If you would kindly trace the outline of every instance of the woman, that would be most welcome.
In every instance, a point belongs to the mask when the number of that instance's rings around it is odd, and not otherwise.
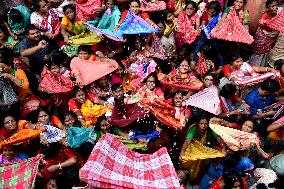
[[[266,129],[269,134],[268,135],[265,141],[265,145],[268,151],[269,150],[271,152],[276,152],[276,153],[282,150],[283,150],[284,138],[284,127],[283,129],[284,123],[284,117],[281,117],[281,118],[269,125],[268,125],[267,129]]]
[[[101,12],[106,9],[105,8],[103,4],[103,1],[99,0],[77,0],[76,3],[76,18],[77,16],[78,20],[85,21],[92,20],[98,17],[96,16]]]
[[[186,4],[184,11],[180,12],[178,17],[177,30],[175,34],[175,38],[177,46],[177,47],[181,47],[185,44],[192,44],[200,33],[200,27],[197,23],[198,16],[196,13],[197,11],[197,7],[195,3],[196,2],[190,1]]]
[[[209,145],[209,146],[214,148],[219,143],[223,147],[223,151],[226,152],[226,146],[221,137],[213,132],[209,127],[209,122],[208,118],[204,115],[200,115],[197,120],[197,123],[192,125],[188,130],[187,134],[180,153],[180,160],[183,166],[192,170],[192,175],[191,173],[190,177],[193,181],[199,178],[205,170],[207,164],[206,159],[211,158],[222,157],[225,155],[222,153],[214,150],[210,148],[204,147]]]
[[[68,44],[75,45],[92,45],[96,43],[100,42],[101,38],[94,33],[90,32],[89,32],[83,22],[76,19],[76,13],[75,15],[76,10],[75,6],[72,4],[68,4],[63,7],[64,16],[63,17],[61,23],[61,33],[64,39],[64,42]]]
[[[106,101],[111,95],[111,82],[109,77],[108,75],[100,78],[96,81],[91,84],[90,83],[89,91],[94,94],[96,94],[97,97],[104,101]]]
[[[71,98],[68,103],[69,109],[71,111],[77,114],[77,118],[84,127],[88,127],[95,124],[97,120],[97,118],[103,115],[110,110],[109,109],[108,107],[103,105],[98,105],[100,104],[104,104],[104,102],[102,101],[96,96],[92,93],[88,93],[86,98],[86,92],[82,89],[78,87],[74,89],[74,98]]]
[[[175,89],[187,90],[192,91],[196,90],[200,90],[204,87],[203,86],[202,82],[198,80],[194,73],[190,71],[189,62],[189,60],[183,60],[180,64],[177,69],[173,69],[168,75],[163,74],[159,74],[159,79],[163,85],[165,85],[171,87]],[[193,93],[190,93],[187,95],[191,95]]]
[[[121,13],[117,6],[117,2],[114,0],[106,0],[105,2],[105,6],[106,8],[103,13],[102,17],[92,21],[87,22],[88,27],[93,31],[97,33],[103,34],[110,38],[111,39],[116,40],[116,38],[112,38],[113,34],[113,31],[115,27],[118,23],[120,19]]]
[[[18,97],[20,101],[22,101],[31,94],[31,92],[29,86],[29,82],[25,73],[23,70],[15,68],[14,65],[13,58],[13,54],[12,50],[4,48],[5,49],[0,49],[0,70],[2,78],[4,78],[16,87],[18,93]]]
[[[2,154],[0,154],[0,165],[9,164],[17,163],[18,162],[22,160],[28,159],[28,157],[27,155],[23,153],[19,153],[18,150],[17,146],[12,145],[10,146],[4,146],[2,150]]]
[[[220,84],[219,87],[221,87],[228,83],[233,83],[240,86],[253,85],[259,83],[268,78],[274,76],[276,71],[272,68],[266,67],[256,66],[252,66],[249,64],[243,61],[242,57],[237,53],[236,53],[231,56],[230,64],[225,65],[223,69],[223,73],[225,77],[224,77],[220,80]],[[264,74],[259,74],[259,73],[263,73]]]
[[[233,189],[237,188],[242,189],[247,189],[248,187],[246,180],[238,175],[239,174],[229,172],[229,173],[220,177],[216,180],[210,185],[209,189]]]
[[[30,23],[34,25],[43,33],[40,33],[44,36],[45,36],[50,39],[54,39],[59,34],[60,30],[60,24],[58,15],[51,12],[48,7],[48,2],[45,0],[34,0],[33,3],[33,7],[35,12],[32,13],[30,17]]]
[[[234,0],[234,5],[226,8],[221,19],[219,21],[215,27],[210,33],[211,37],[227,41],[239,42],[244,43],[251,44],[253,41],[253,37],[249,35],[248,30],[249,18],[249,14],[247,10],[244,7],[246,3],[246,0]]]
[[[209,88],[211,86],[215,85],[216,82],[214,77],[213,74],[208,73],[206,74],[205,75],[203,80],[203,84],[204,88]]]
[[[12,49],[15,52],[19,52],[19,45],[17,40],[14,40],[14,39],[10,34],[7,28],[4,23],[3,25],[1,22],[0,27],[0,48],[3,48],[4,47]]]
[[[277,15],[278,5],[278,4],[277,0],[270,0],[266,1],[266,11],[261,17],[259,21],[259,26],[256,32],[255,36],[255,40],[253,44],[253,53],[250,58],[249,62],[254,65],[259,66],[268,66],[267,58],[268,54],[272,49],[274,46],[278,36],[279,32],[269,28],[266,24],[269,23],[272,18]]]
[[[17,122],[14,116],[8,114],[8,115],[3,116],[3,120],[1,124],[3,127],[0,128],[0,141],[4,140],[8,138],[14,134],[18,131],[18,127]]]

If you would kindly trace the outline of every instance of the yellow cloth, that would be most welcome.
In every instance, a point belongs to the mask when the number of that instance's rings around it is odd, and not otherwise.
[[[71,45],[75,46],[84,45],[92,45],[101,41],[101,37],[95,34],[90,32],[91,33],[86,32],[88,33],[79,34],[81,35],[71,37],[69,38],[71,42]]]
[[[16,69],[12,71],[14,72],[10,74],[13,75],[13,76],[21,81],[21,86],[19,87],[17,87],[18,96],[20,101],[26,100],[24,99],[31,94],[31,92],[29,86],[29,82],[24,71],[20,69]]]

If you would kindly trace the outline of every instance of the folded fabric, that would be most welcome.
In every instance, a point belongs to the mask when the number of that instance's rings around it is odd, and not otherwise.
[[[41,81],[39,87],[41,89],[49,92],[50,93],[65,93],[69,92],[73,89],[74,85],[72,81],[68,78],[59,73],[53,73],[49,70],[44,68],[41,74]]]
[[[185,154],[182,158],[182,159],[187,161],[196,160],[207,159],[220,157],[224,157],[226,155],[221,152],[211,148],[207,147],[203,145],[199,142],[195,140],[192,140],[189,147],[186,150]]]
[[[40,162],[40,158],[36,157],[33,157],[24,161],[13,164],[4,165],[4,166],[0,165],[0,179],[1,177],[0,188],[3,189],[30,189],[34,188],[36,176],[38,172],[38,167]]]
[[[44,127],[46,131],[41,133],[42,136],[46,139],[48,143],[58,142],[59,141],[63,138],[65,137],[65,133],[61,130],[57,128],[50,125],[45,125],[42,127]]]
[[[10,145],[17,144],[30,140],[39,136],[42,131],[38,130],[28,129],[21,129],[15,134],[10,137],[9,138],[2,141],[0,141],[0,149],[5,145]]]
[[[136,75],[141,79],[141,81],[147,77],[148,75],[156,70],[156,66],[157,66],[156,62],[152,59],[145,58],[144,60],[143,58],[143,62],[139,61],[135,61],[137,62],[131,64],[129,68],[130,71]]]
[[[88,128],[80,127],[68,127],[67,130],[67,139],[68,145],[72,148],[76,148],[78,147],[85,142],[86,142],[89,140],[96,141],[101,136],[100,132],[96,132],[93,127]]]
[[[216,115],[220,114],[220,103],[219,92],[217,88],[218,87],[212,86],[208,88],[205,88],[204,90],[197,93],[189,97],[190,98],[186,101],[186,105],[188,105],[196,107],[204,110]]]
[[[266,23],[266,27],[267,26],[272,29],[278,31],[282,33],[284,33],[284,8],[282,8],[280,12]]]
[[[112,72],[118,68],[118,65],[116,61],[111,59],[107,59],[106,61],[98,61],[84,60],[77,57],[76,57],[71,60],[70,67],[71,68],[73,73],[80,73],[80,78],[82,79],[83,83],[83,85],[87,85],[100,78]]]
[[[250,76],[246,76],[239,78],[238,79],[238,80],[234,82],[238,85],[243,85],[241,86],[248,85],[254,85],[259,83],[267,79],[273,77],[278,76],[281,74],[278,72],[274,73],[270,72],[262,74],[255,73],[257,74]]]
[[[215,133],[219,135],[231,150],[236,151],[243,150],[247,150],[254,146],[256,144],[260,144],[260,141],[256,133],[250,133],[242,131],[228,127],[226,127],[216,124],[211,124],[210,122],[209,126]]]
[[[220,39],[222,40],[236,42],[250,44],[252,44],[254,40],[253,38],[242,24],[240,20],[237,15],[236,10],[233,8],[235,7],[231,7],[226,19],[224,21],[221,26],[220,25],[217,29],[216,27],[212,30],[210,34],[212,38]]]
[[[124,145],[113,135],[109,134],[105,134],[97,143],[94,148],[86,164],[80,169],[79,173],[81,179],[92,187],[97,188],[114,188],[153,189],[164,188],[180,188],[179,181],[169,155],[168,154],[166,148],[162,148],[152,154],[140,154],[129,149]]]

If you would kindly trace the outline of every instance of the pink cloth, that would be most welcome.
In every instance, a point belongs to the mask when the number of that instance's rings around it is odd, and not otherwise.
[[[101,0],[87,0],[83,1],[81,0],[77,0],[76,3],[76,15],[78,20],[83,20],[81,21],[93,19],[95,15],[94,10],[101,7],[102,3]]]
[[[163,1],[157,1],[153,3],[152,2],[148,2],[145,0],[140,0],[142,10],[146,12],[151,12],[160,11],[166,9],[166,3]]]
[[[268,21],[266,25],[270,28],[280,32],[283,33],[284,33],[284,8],[281,8],[283,9],[279,12],[281,13],[279,13],[269,21]]]
[[[117,62],[111,59],[107,59],[107,61],[98,61],[84,60],[77,57],[76,57],[71,60],[70,67],[72,70],[73,74],[79,73],[81,78],[83,82],[83,85],[87,85],[100,78],[112,72],[118,68],[118,66]]]

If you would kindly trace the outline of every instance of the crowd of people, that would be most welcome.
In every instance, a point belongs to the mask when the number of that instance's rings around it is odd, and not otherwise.
[[[0,16],[0,32],[0,162],[1,166],[18,163],[32,157],[41,157],[34,188],[58,189],[82,187],[90,187],[79,175],[79,169],[85,164],[98,140],[107,133],[112,134],[131,150],[143,154],[152,154],[161,148],[165,147],[171,159],[181,186],[205,189],[283,188],[284,160],[284,6],[284,0],[133,0],[27,0],[21,5],[11,7]]]

